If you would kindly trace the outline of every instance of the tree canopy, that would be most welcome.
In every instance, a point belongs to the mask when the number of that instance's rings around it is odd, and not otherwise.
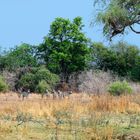
[[[140,75],[139,70],[140,51],[136,46],[130,45],[129,44],[122,42],[120,42],[116,44],[109,47],[105,47],[102,43],[94,43],[91,47],[93,59],[93,62],[95,62],[95,68],[107,71],[108,70],[112,71],[117,74],[123,76],[128,76],[135,79],[139,79],[139,75],[138,77],[139,73]]]
[[[84,70],[87,66],[87,61],[89,56],[88,39],[82,31],[83,26],[82,19],[81,17],[76,17],[72,22],[68,19],[60,18],[56,18],[54,22],[51,24],[49,34],[45,37],[44,42],[40,45],[38,49],[41,57],[43,58],[46,63],[47,68],[50,70],[55,73],[60,74],[63,80],[67,80],[69,76],[72,72],[80,71]]]
[[[12,71],[17,69],[18,68],[25,67],[29,66],[30,67],[36,66],[37,65],[37,61],[35,57],[35,48],[32,46],[28,44],[22,43],[24,44],[19,45],[7,52],[3,55],[0,58],[0,63],[1,69],[5,69],[10,70]]]
[[[103,25],[103,31],[104,35],[110,38],[110,39],[115,36],[119,34],[124,34],[128,27],[131,31],[132,31],[138,34],[140,34],[140,27],[139,29],[140,21],[140,0],[95,0],[95,4],[100,4],[104,5],[104,9],[103,7],[102,10],[97,13],[97,22],[102,23]]]

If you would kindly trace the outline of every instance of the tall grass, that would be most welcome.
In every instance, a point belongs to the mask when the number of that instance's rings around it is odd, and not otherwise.
[[[140,118],[135,117],[135,122],[130,122],[131,118],[126,116],[137,114],[140,114],[140,95],[133,95],[116,97],[108,95],[94,96],[88,96],[87,94],[83,95],[79,94],[73,94],[70,98],[60,99],[53,100],[52,98],[46,98],[42,99],[39,95],[31,95],[27,100],[23,101],[17,98],[16,94],[5,94],[0,96],[0,121],[1,125],[0,130],[0,134],[7,134],[11,133],[11,135],[19,135],[25,138],[25,139],[29,139],[34,136],[39,137],[50,139],[67,139],[74,140],[72,139],[80,140],[89,139],[102,140],[107,139],[105,140],[110,140],[114,138],[116,131],[116,127],[120,127],[122,125],[126,127],[130,127],[130,123],[135,124],[135,125],[139,126]],[[129,122],[125,122],[128,118]],[[118,120],[117,116],[121,117]],[[138,120],[136,123],[136,118]]]

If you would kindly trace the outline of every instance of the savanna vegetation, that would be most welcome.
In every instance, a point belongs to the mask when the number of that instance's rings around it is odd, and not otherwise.
[[[140,138],[140,83],[140,47],[121,41],[117,43],[111,43],[111,45],[105,45],[101,42],[95,42],[86,36],[86,35],[83,31],[84,25],[82,17],[77,17],[72,20],[60,17],[57,18],[51,23],[49,33],[45,36],[43,41],[38,45],[32,45],[24,43],[14,47],[6,51],[0,51],[0,109],[0,139],[5,140],[87,140],[113,140],[111,139],[126,140],[130,139],[139,140]],[[103,25],[103,34],[107,39],[112,40],[114,36],[125,33],[128,28],[136,34],[140,34],[136,29],[138,29],[140,22],[140,0],[94,0],[94,9],[102,7],[102,9],[96,11],[96,18],[93,22]],[[28,92],[33,93],[26,99]],[[23,99],[17,98],[22,95]]]

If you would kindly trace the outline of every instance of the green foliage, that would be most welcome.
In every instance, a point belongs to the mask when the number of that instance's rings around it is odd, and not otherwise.
[[[109,47],[105,47],[103,44],[99,43],[94,43],[92,47],[91,48],[92,55],[93,59],[92,59],[95,63],[95,67],[99,69],[107,71],[108,70],[112,71],[117,74],[121,76],[127,76],[132,77],[132,74],[133,72],[133,75],[137,73],[135,72],[138,71],[139,63],[139,59],[138,61],[140,51],[139,50],[136,46],[128,45],[129,44],[122,42],[120,42],[115,45],[113,45]],[[135,77],[133,77],[133,78],[137,78]]]
[[[123,34],[128,26],[133,32],[138,33],[140,33],[140,31],[136,31],[133,26],[134,25],[138,23],[139,25],[140,13],[140,0],[105,0],[95,0],[95,3],[100,5],[100,4],[104,5],[104,9],[106,10],[102,10],[97,14],[97,22],[102,23],[104,25],[103,29],[103,33],[109,37],[111,38],[112,37],[116,35],[121,33]],[[103,5],[102,8],[103,9]]]
[[[132,93],[132,89],[129,84],[125,81],[121,82],[119,81],[117,81],[113,83],[109,85],[109,86],[108,90],[111,95],[119,96],[123,94],[128,94]]]
[[[13,71],[19,68],[24,67],[30,67],[37,66],[37,61],[35,57],[35,48],[32,46],[28,44],[22,44],[19,46],[17,46],[13,49],[12,49],[1,57],[0,62],[1,67],[4,69],[10,70],[10,71],[14,70]]]
[[[68,19],[60,18],[56,18],[54,22],[51,24],[49,33],[47,37],[45,37],[44,43],[39,46],[38,50],[42,59],[45,60],[46,64],[48,69],[53,72],[61,75],[63,79],[67,80],[67,79],[71,73],[84,70],[86,68],[88,63],[87,63],[89,56],[88,40],[85,35],[82,31],[82,28],[83,26],[81,17],[76,17],[72,22]]]
[[[59,76],[50,72],[49,70],[43,67],[42,67],[36,72],[35,77],[35,78],[37,82],[38,84],[38,82],[43,80],[47,82],[47,84],[51,87],[49,88],[54,88],[54,86],[58,83],[59,79]]]
[[[39,93],[44,94],[46,91],[46,89],[49,90],[51,89],[50,85],[44,80],[41,80],[38,84],[36,88],[36,91]]]
[[[56,76],[58,75],[52,73],[44,67],[41,67],[37,68],[33,70],[30,72],[26,73],[20,77],[22,78],[19,79],[18,86],[19,87],[23,87],[27,89],[30,89],[32,91],[36,91],[36,90],[40,92],[41,91],[39,87],[43,85],[42,84],[47,85],[47,86],[49,90],[54,88],[58,82],[59,80],[59,76]],[[45,84],[44,84],[44,80],[47,83]],[[40,86],[37,88],[35,87]]]
[[[2,76],[0,76],[0,92],[6,92],[8,90],[8,86]]]
[[[117,60],[115,64],[116,64],[116,67],[117,73],[123,76],[129,76],[129,75],[137,64],[136,65],[137,61],[137,57],[138,58],[140,53],[139,49],[135,46],[129,45],[125,43],[121,42],[119,42],[119,43],[111,47],[112,51],[115,53]]]
[[[135,64],[135,66],[134,66],[129,74],[129,76],[132,80],[136,81],[140,81],[140,56],[137,56]]]
[[[18,86],[21,87],[25,88],[26,89],[31,89],[29,90],[34,91],[36,85],[35,76],[33,73],[27,72],[29,73],[24,74],[20,79],[18,83]]]
[[[102,43],[94,43],[91,47],[92,61],[95,62],[94,66],[95,68],[107,71],[107,70],[111,70],[113,71],[115,67],[116,69],[116,64],[114,64],[118,61],[117,60],[116,61],[117,57],[114,52],[111,52],[113,51],[103,45]]]

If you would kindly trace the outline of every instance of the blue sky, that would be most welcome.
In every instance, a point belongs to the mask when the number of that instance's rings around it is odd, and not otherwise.
[[[0,3],[0,46],[3,48],[9,48],[13,47],[22,43],[22,42],[27,43],[34,45],[41,43],[43,41],[43,37],[47,35],[48,34],[50,25],[53,20],[57,17],[59,17],[70,18],[71,20],[77,16],[79,16],[83,17],[83,21],[85,25],[84,32],[86,33],[87,37],[91,38],[94,41],[100,41],[106,43],[106,39],[102,36],[102,29],[100,26],[92,27],[91,28],[90,23],[93,18],[93,0],[1,0]],[[129,34],[122,37],[117,38],[117,40],[126,40],[128,42],[132,44],[139,45],[139,41],[140,35],[136,35],[133,33],[129,33]]]

